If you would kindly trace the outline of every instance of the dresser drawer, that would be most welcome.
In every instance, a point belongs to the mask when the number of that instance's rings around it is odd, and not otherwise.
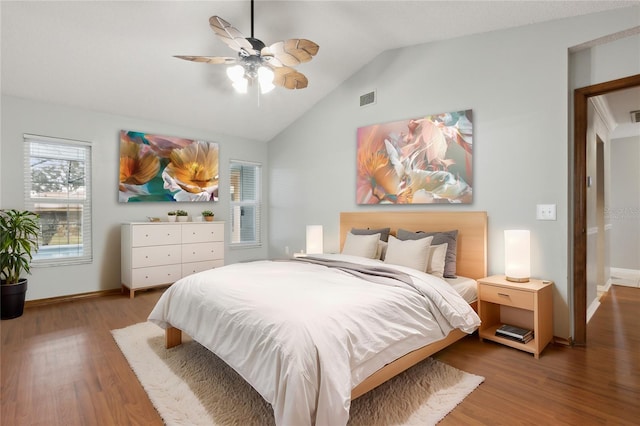
[[[182,272],[180,264],[160,266],[132,269],[132,281],[131,288],[147,287],[162,284],[169,284],[176,281],[182,277]]]
[[[150,246],[172,244],[181,244],[181,227],[176,225],[135,225],[132,230],[132,247]]]
[[[509,288],[501,287],[480,283],[479,288],[480,295],[479,296],[480,300],[495,303],[502,305],[515,307],[525,309],[533,310],[534,306],[534,300],[535,294],[532,292]]]
[[[181,245],[170,245],[168,246],[160,246],[138,247],[132,249],[132,267],[134,268],[156,266],[181,263]]]
[[[224,258],[224,242],[210,242],[208,243],[204,243],[184,244],[182,247],[182,262],[194,262],[212,260]]]
[[[191,223],[191,224],[182,224],[182,243],[218,242],[224,241],[224,223]]]
[[[224,262],[221,258],[217,260],[214,260],[199,262],[184,263],[182,266],[182,276],[185,277],[189,275],[211,269],[218,267],[224,266]]]

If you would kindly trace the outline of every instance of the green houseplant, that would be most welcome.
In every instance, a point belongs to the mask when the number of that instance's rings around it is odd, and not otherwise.
[[[176,220],[176,211],[169,211],[167,214],[167,220],[170,222],[175,222]]]
[[[39,216],[31,211],[7,210],[0,210],[0,277],[1,299],[1,319],[15,318],[22,315],[27,287],[27,279],[20,276],[23,272],[30,273],[30,266],[32,258],[38,248],[39,222]]]
[[[205,210],[201,212],[201,213],[204,218],[205,221],[213,221],[214,215],[214,213],[210,210]]]
[[[180,209],[176,211],[177,219],[180,222],[186,222],[188,218],[188,212],[184,210],[180,210]]]

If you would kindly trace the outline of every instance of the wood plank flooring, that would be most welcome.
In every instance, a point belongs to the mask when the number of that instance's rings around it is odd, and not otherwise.
[[[638,425],[640,419],[640,289],[613,286],[588,326],[588,347],[549,346],[537,361],[532,355],[489,342],[479,342],[477,335],[469,336],[437,354],[435,358],[460,369],[486,377],[486,381],[442,421],[440,425]],[[145,321],[161,293],[161,289],[137,293],[135,299],[117,295],[28,308],[22,317],[1,322],[1,425],[163,425],[161,420],[110,334],[110,330]]]

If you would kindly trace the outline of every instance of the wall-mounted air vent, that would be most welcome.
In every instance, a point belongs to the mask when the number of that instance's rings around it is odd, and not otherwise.
[[[631,118],[631,122],[636,123],[640,123],[640,110],[635,110],[637,111],[632,111],[630,112]]]
[[[370,105],[376,103],[376,92],[375,90],[368,93],[364,94],[360,96],[360,105],[361,107]]]

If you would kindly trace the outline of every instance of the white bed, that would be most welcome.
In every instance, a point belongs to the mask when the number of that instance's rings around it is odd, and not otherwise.
[[[479,319],[467,301],[445,280],[409,267],[392,265],[376,260],[344,255],[322,255],[316,261],[347,262],[357,266],[356,271],[303,261],[263,261],[230,265],[183,278],[164,293],[148,319],[167,330],[168,347],[177,344],[182,330],[228,363],[272,405],[277,425],[343,425],[348,421],[350,401],[437,350],[475,330],[479,324]],[[368,275],[371,268],[382,268],[384,273],[391,270],[400,273],[401,279]],[[484,254],[486,260],[486,215],[483,214],[485,227]],[[363,269],[369,279],[361,278]]]

